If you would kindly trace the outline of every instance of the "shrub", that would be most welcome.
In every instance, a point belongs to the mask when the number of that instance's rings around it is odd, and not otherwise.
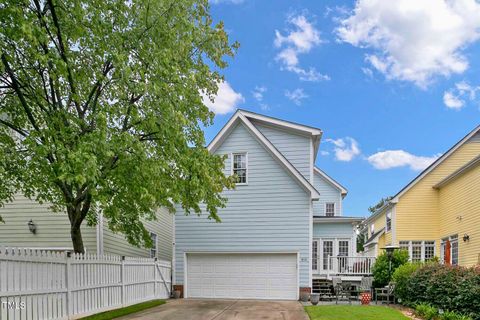
[[[374,287],[382,287],[387,285],[391,280],[392,275],[397,268],[402,265],[408,262],[409,256],[408,251],[404,250],[396,250],[393,254],[391,264],[391,270],[389,270],[390,266],[390,262],[386,253],[385,252],[379,255],[372,269],[372,271],[374,278]]]
[[[438,315],[438,311],[437,308],[425,303],[420,303],[422,304],[418,304],[415,308],[415,313],[426,320],[432,320],[436,319]]]
[[[428,263],[419,268],[411,274],[405,284],[402,284],[403,291],[399,291],[399,296],[406,305],[429,304],[440,309],[445,310],[454,311],[476,320],[480,320],[480,286],[480,268],[464,268],[456,266],[448,266],[435,263]]]
[[[468,316],[463,315],[452,311],[447,311],[440,315],[440,319],[443,320],[472,320],[472,318]]]
[[[395,294],[397,298],[401,299],[402,302],[406,302],[408,305],[410,295],[412,289],[410,285],[411,278],[413,273],[424,265],[420,263],[406,263],[406,264],[399,266],[395,271],[392,276],[392,280],[395,284]]]

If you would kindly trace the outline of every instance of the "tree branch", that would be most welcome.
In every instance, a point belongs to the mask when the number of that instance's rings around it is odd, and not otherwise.
[[[18,133],[24,137],[26,137],[28,136],[28,132],[23,131],[22,129],[17,127],[10,123],[1,119],[0,120],[0,124],[4,124],[6,126]]]
[[[20,88],[20,86],[12,70],[4,53],[2,53],[1,58],[3,64],[12,82],[12,86],[20,100],[21,103],[25,111],[30,122],[34,128],[38,131],[40,131],[40,130],[36,122],[32,112]]]
[[[56,12],[55,7],[52,0],[47,0],[54,24],[57,31],[56,31],[59,47],[59,52],[62,59],[65,63],[67,71],[67,77],[71,92],[74,96],[72,99],[71,94],[67,106],[70,104],[70,100],[73,100],[78,116],[83,119],[82,111],[79,103],[78,102],[76,97],[77,93],[75,86],[71,69],[66,53],[66,49],[64,43],[58,18]]]

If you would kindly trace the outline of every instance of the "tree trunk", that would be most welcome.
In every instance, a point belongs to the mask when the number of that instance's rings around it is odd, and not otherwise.
[[[77,253],[84,253],[84,248],[82,236],[80,226],[72,226],[71,229],[71,237],[73,245],[74,252]]]

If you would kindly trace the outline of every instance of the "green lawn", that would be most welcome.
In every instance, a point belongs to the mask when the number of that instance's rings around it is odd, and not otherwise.
[[[304,307],[311,320],[406,320],[410,319],[397,310],[383,306],[372,306],[350,305],[330,305],[326,306],[312,306]]]
[[[137,312],[150,308],[164,304],[166,302],[163,300],[153,300],[133,305],[127,307],[100,313],[83,318],[80,319],[84,320],[107,320],[116,318]]]

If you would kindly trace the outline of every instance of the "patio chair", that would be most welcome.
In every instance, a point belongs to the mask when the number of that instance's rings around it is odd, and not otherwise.
[[[372,292],[373,277],[363,277],[362,276],[361,281],[359,288],[359,292],[365,292],[367,291]]]
[[[378,299],[382,297],[381,302],[385,301],[385,299],[389,305],[392,298],[392,302],[395,303],[395,299],[394,292],[395,287],[393,283],[390,283],[390,284],[386,286],[383,288],[376,288],[375,291],[375,301],[377,305],[378,303]]]
[[[348,301],[351,305],[352,301],[351,299],[352,297],[352,285],[349,283],[340,283],[335,287],[336,299],[336,304],[338,304],[338,301]]]

